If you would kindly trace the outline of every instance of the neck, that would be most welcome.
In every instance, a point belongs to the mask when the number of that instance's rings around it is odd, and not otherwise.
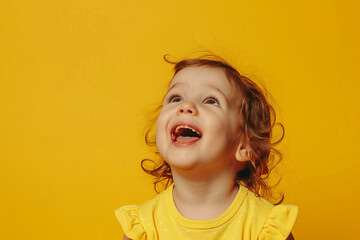
[[[180,213],[185,217],[190,219],[199,220],[212,219],[222,214],[231,204],[235,198],[239,188],[235,185],[235,175],[223,174],[224,175],[209,176],[201,178],[199,177],[189,178],[177,173],[176,171],[173,171],[174,185],[173,194],[174,202]]]

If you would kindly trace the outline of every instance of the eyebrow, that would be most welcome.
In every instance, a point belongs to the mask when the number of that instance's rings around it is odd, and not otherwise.
[[[206,84],[206,86],[211,88],[217,91],[222,95],[223,95],[224,98],[226,98],[226,95],[217,87],[210,84]]]
[[[205,85],[213,89],[221,94],[226,101],[226,102],[229,106],[229,102],[228,99],[224,93],[217,87],[210,84],[207,84]]]
[[[166,94],[168,94],[172,88],[176,87],[174,86],[181,84],[182,85],[185,83],[175,83],[175,84],[171,86],[168,90]]]

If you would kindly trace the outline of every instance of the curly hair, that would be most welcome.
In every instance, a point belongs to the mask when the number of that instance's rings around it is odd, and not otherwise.
[[[164,56],[165,61],[174,65],[174,76],[184,68],[204,66],[223,69],[228,80],[238,93],[236,104],[237,114],[239,121],[236,138],[245,140],[250,150],[250,161],[248,161],[246,167],[237,172],[235,181],[237,185],[242,185],[246,187],[257,195],[269,200],[274,199],[271,189],[278,184],[270,185],[269,181],[269,176],[274,167],[282,160],[282,155],[280,151],[275,149],[275,145],[281,142],[284,136],[284,128],[281,123],[276,123],[276,115],[274,110],[266,98],[266,91],[261,89],[255,82],[242,75],[233,67],[222,58],[212,54],[208,54],[200,57],[182,60],[178,62],[171,62]],[[159,184],[166,188],[173,182],[170,166],[166,163],[157,150],[155,151],[157,158],[155,161],[150,159],[143,159],[141,163],[142,169],[147,173],[154,176],[154,188],[159,194]],[[145,142],[150,146],[156,147],[156,136],[151,133],[156,121],[155,117],[145,135]],[[278,141],[272,142],[272,136],[273,128],[276,124],[281,127],[281,136]],[[274,204],[280,204],[285,196],[281,194],[280,199]],[[155,111],[158,116],[162,106],[159,106]]]

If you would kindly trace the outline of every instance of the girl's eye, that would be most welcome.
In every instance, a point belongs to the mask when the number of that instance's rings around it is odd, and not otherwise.
[[[209,97],[205,99],[204,102],[205,104],[209,104],[213,105],[218,106],[220,105],[217,99],[213,97]]]
[[[177,96],[172,96],[174,97],[170,97],[169,103],[180,102],[182,101],[181,97]]]

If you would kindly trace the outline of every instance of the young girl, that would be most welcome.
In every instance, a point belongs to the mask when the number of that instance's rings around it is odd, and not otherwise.
[[[283,139],[271,143],[272,129],[275,123],[275,112],[258,86],[251,80],[239,74],[237,70],[217,56],[206,56],[201,58],[183,60],[174,64],[175,73],[171,82],[156,123],[156,144],[161,161],[151,169],[145,166],[146,160],[142,162],[142,169],[156,177],[155,184],[165,181],[167,189],[151,200],[139,206],[135,205],[124,206],[116,210],[115,213],[124,231],[124,239],[179,240],[194,239],[198,240],[219,239],[230,240],[269,239],[293,239],[291,231],[297,217],[297,206],[287,205],[273,205],[261,197],[271,196],[270,188],[265,181],[274,165],[274,154],[282,155],[272,147]]]

